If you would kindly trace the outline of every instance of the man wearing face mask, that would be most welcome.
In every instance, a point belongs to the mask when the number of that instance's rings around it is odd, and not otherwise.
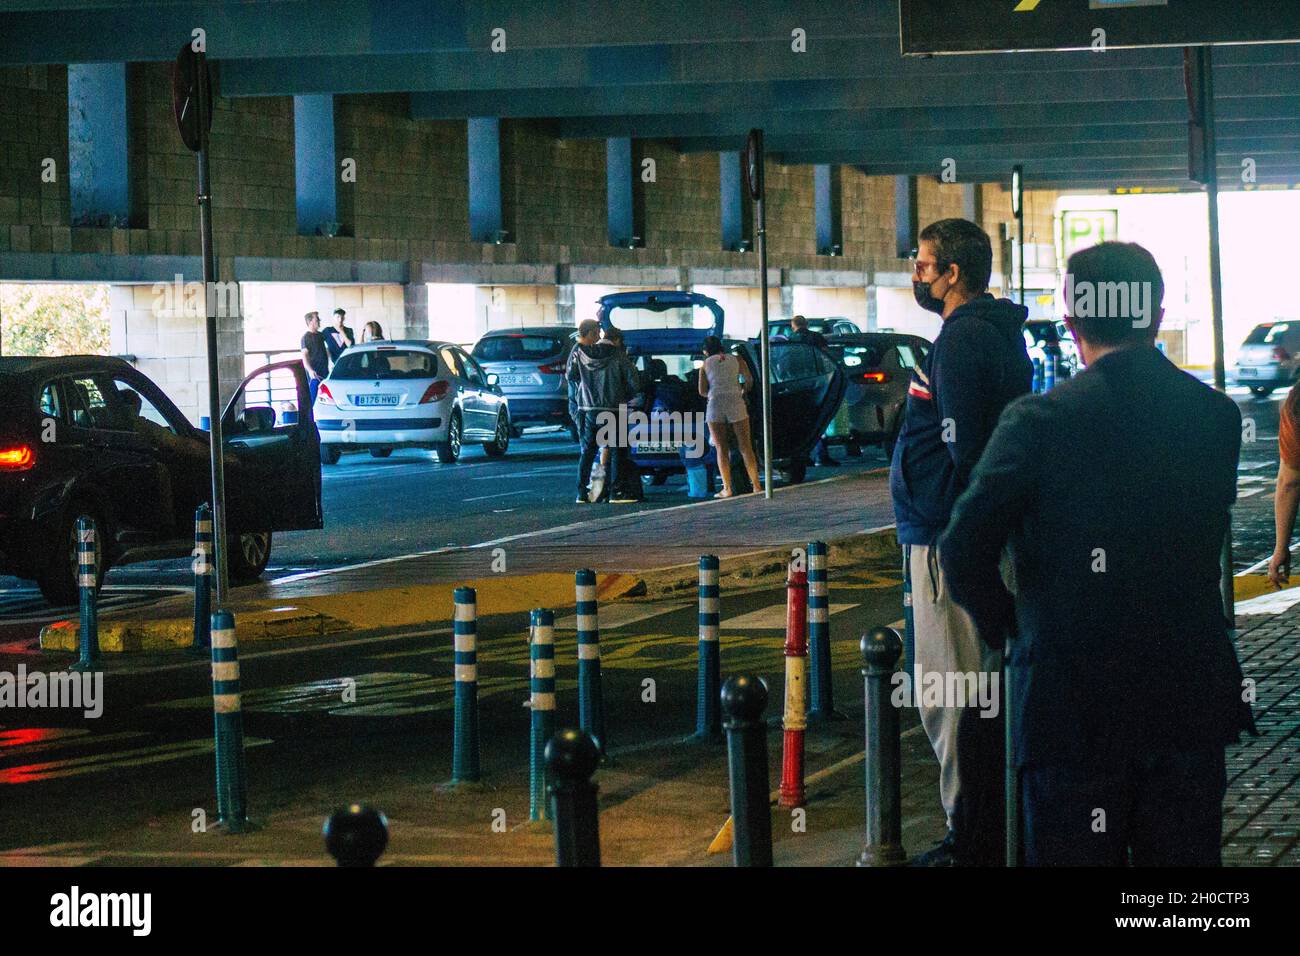
[[[1005,406],[1031,389],[1032,367],[1021,332],[1028,310],[1006,299],[995,299],[987,290],[993,260],[988,234],[972,222],[955,218],[937,221],[921,231],[913,275],[914,295],[919,306],[943,317],[943,327],[923,362],[914,369],[906,402],[905,416],[892,459],[890,481],[898,537],[911,578],[913,658],[911,668],[913,697],[940,766],[941,797],[949,830],[941,844],[914,861],[925,866],[996,862],[1000,834],[993,832],[1002,808],[994,806],[1001,783],[1001,756],[992,747],[994,720],[964,721],[963,741],[971,740],[966,761],[959,767],[958,730],[967,709],[954,701],[926,699],[927,675],[941,675],[945,686],[955,683],[950,675],[998,674],[1000,654],[983,643],[970,616],[952,601],[940,566],[937,544]],[[964,794],[962,777],[971,778]]]

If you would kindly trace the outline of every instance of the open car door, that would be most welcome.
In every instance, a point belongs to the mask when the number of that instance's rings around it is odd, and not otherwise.
[[[291,360],[258,368],[244,379],[227,406],[222,418],[228,529],[233,533],[318,529],[323,527],[319,438],[315,425],[306,374],[299,360]]]
[[[771,393],[773,464],[786,470],[795,484],[802,480],[805,459],[833,418],[845,394],[847,379],[842,368],[829,353],[809,342],[771,342],[769,346],[772,371]],[[750,412],[761,455],[761,392],[757,387],[749,392]],[[746,347],[746,359],[757,375],[758,358]]]

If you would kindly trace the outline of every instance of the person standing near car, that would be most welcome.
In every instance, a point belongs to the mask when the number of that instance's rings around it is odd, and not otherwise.
[[[580,422],[581,449],[579,462],[576,503],[589,503],[588,486],[597,451],[598,437],[604,428],[606,437],[617,432],[617,409],[632,397],[634,387],[622,354],[610,343],[596,340],[600,325],[595,319],[586,319],[578,325],[578,340],[568,360],[566,379],[575,386],[570,403],[576,407],[575,421]],[[617,488],[619,456],[612,453],[608,482],[611,488]]]
[[[993,262],[990,237],[975,222],[954,218],[937,221],[921,231],[913,274],[914,297],[920,307],[943,317],[942,329],[923,361],[913,369],[901,429],[892,458],[890,480],[897,532],[912,586],[912,688],[922,723],[940,765],[940,792],[949,831],[943,842],[917,859],[922,866],[996,862],[1002,840],[992,834],[1001,813],[1001,731],[976,708],[957,706],[955,701],[928,702],[920,691],[929,675],[939,674],[948,687],[955,675],[989,675],[1000,672],[1000,654],[983,642],[969,614],[953,601],[941,566],[938,542],[1004,408],[1011,400],[1032,390],[1032,368],[1022,332],[1026,308],[986,292]],[[968,742],[969,759],[962,762],[960,750]],[[964,723],[965,712],[976,718]]]
[[[384,340],[384,334],[381,325],[376,321],[371,320],[366,322],[362,329],[361,338],[362,343],[373,341],[380,341]]]
[[[301,342],[301,352],[304,368],[307,374],[311,401],[314,404],[321,382],[329,374],[329,352],[325,337],[320,328],[320,317],[318,312],[312,311],[305,314],[304,318],[307,326],[307,331],[303,336]]]
[[[334,312],[334,325],[324,333],[331,365],[337,362],[339,358],[346,349],[355,346],[356,342],[351,328],[346,325],[346,313],[344,309],[338,307]]]
[[[734,496],[730,456],[729,427],[735,431],[737,442],[750,482],[752,492],[758,492],[762,488],[750,430],[748,411],[745,396],[753,385],[745,376],[738,356],[727,354],[721,340],[711,334],[704,341],[703,348],[705,359],[699,370],[698,393],[707,400],[705,417],[715,449],[717,464],[723,487],[715,497],[726,498]]]
[[[796,315],[791,318],[791,332],[786,341],[811,344],[822,349],[828,349],[827,339],[820,333],[809,328],[806,317],[802,315]],[[819,437],[812,454],[812,464],[829,467],[838,467],[840,463],[831,456],[824,435]]]
[[[625,439],[629,436],[620,436],[620,442],[615,451],[620,455],[617,470],[619,477],[619,488],[610,487],[613,503],[630,503],[644,500],[639,467],[633,462]],[[622,330],[611,325],[602,330],[602,343],[608,343],[616,349],[627,373],[630,385],[629,408],[641,408],[646,392],[644,377],[627,352]],[[601,448],[601,463],[608,470],[611,448]]]
[[[1073,254],[1068,263],[1067,305],[1099,288],[1146,289],[1148,306],[1066,316],[1087,368],[1047,394],[1017,399],[1002,416],[940,543],[941,565],[955,601],[969,611],[986,639],[1001,644],[1013,619],[1012,756],[1021,776],[1025,861],[1031,865],[1118,866],[1220,866],[1226,746],[1255,729],[1220,590],[1220,554],[1236,494],[1242,418],[1235,402],[1177,368],[1155,346],[1165,285],[1152,254],[1137,244],[1106,242]],[[999,565],[1005,544],[1015,557],[1014,596],[1004,587]],[[1173,560],[1177,573],[1151,574]]]

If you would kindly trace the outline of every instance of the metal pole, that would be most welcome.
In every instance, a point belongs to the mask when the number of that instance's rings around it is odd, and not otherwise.
[[[900,714],[891,701],[890,685],[903,644],[900,636],[891,628],[880,626],[861,638],[865,699],[865,748],[866,830],[864,848],[857,862],[858,866],[891,866],[903,864],[907,858],[902,843]]]
[[[729,677],[721,693],[722,708],[726,715],[731,808],[734,825],[733,859],[736,867],[769,867],[773,865],[770,806],[768,788],[767,724],[763,716],[769,693],[761,678],[748,675]]]
[[[1204,137],[1204,166],[1208,213],[1210,282],[1212,306],[1212,328],[1214,351],[1214,381],[1216,389],[1226,393],[1222,285],[1218,196],[1216,126],[1211,49],[1208,45],[1195,48],[1194,55],[1199,61],[1196,72],[1200,85],[1197,95],[1199,100]],[[1229,515],[1229,526],[1221,546],[1221,595],[1226,623],[1230,629],[1235,628],[1235,599],[1234,595],[1231,520]]]
[[[764,497],[769,500],[772,496],[772,434],[771,411],[770,335],[768,302],[767,255],[764,199],[760,196],[757,202],[758,236],[761,280],[761,329],[760,346],[762,385],[762,401],[764,460]]]
[[[228,575],[226,521],[218,350],[217,319],[214,313],[216,297],[213,293],[215,278],[215,263],[212,233],[207,104],[207,72],[205,54],[200,51],[197,55],[197,76],[198,94],[196,100],[200,147],[197,154],[198,170],[198,189],[197,196],[200,224],[203,278],[205,294],[206,336],[210,437],[210,458],[212,478],[212,500],[216,565],[216,607],[225,607],[228,590]]]

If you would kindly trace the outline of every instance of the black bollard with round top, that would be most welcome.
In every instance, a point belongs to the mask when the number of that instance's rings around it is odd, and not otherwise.
[[[734,832],[733,848],[734,864],[738,867],[767,867],[773,864],[768,769],[767,729],[764,713],[768,700],[768,689],[761,677],[739,674],[728,679],[721,690],[721,705],[725,717],[724,728],[727,734],[731,804]]]
[[[901,771],[900,714],[891,701],[891,682],[903,645],[902,639],[894,628],[878,627],[863,636],[860,645],[864,666],[862,672],[865,683],[865,729],[866,835],[864,848],[858,862],[858,866],[896,866],[906,862],[901,835]]]
[[[324,823],[323,834],[327,850],[333,856],[340,867],[372,867],[386,849],[388,841],[388,822],[383,812],[358,804],[353,804],[333,813]]]
[[[590,734],[578,729],[569,728],[557,732],[545,746],[544,757],[556,844],[556,866],[561,867],[600,867],[600,854],[597,799],[597,786],[590,780],[600,761],[599,746]]]

